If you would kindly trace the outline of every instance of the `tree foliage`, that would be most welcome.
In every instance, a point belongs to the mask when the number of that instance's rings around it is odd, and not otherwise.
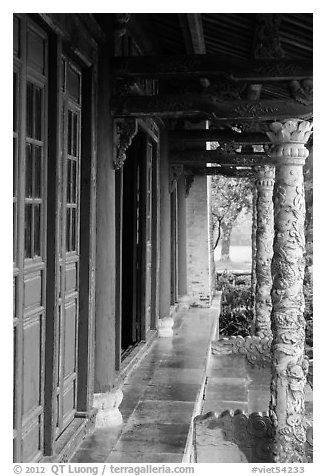
[[[213,176],[211,184],[212,194],[212,211],[213,229],[215,244],[214,249],[217,247],[222,231],[225,238],[230,238],[232,228],[236,220],[242,211],[249,212],[252,208],[252,184],[250,180],[246,178],[233,178],[221,176]]]

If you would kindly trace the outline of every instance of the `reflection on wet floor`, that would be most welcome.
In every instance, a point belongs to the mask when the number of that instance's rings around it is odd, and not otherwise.
[[[207,356],[217,318],[217,308],[196,308],[180,311],[175,318],[174,337],[156,339],[148,353],[127,379],[122,389],[124,397],[119,408],[123,417],[123,427],[116,430],[97,430],[84,441],[70,461],[75,463],[98,462],[127,463],[146,462],[182,462],[196,403],[200,397],[205,381]]]
[[[117,429],[97,430],[85,439],[71,460],[75,463],[100,463],[104,462],[121,463],[173,463],[185,461],[185,453],[188,439],[191,433],[191,423],[194,416],[200,412],[204,414],[212,411],[218,413],[228,409],[233,410],[240,409],[249,414],[255,412],[269,412],[271,368],[253,367],[243,355],[213,355],[209,353],[210,342],[214,337],[213,333],[218,313],[217,308],[192,308],[179,312],[175,318],[174,337],[156,339],[148,353],[129,376],[122,387],[124,398],[119,408],[123,417],[123,426]],[[214,440],[214,458],[221,458],[219,462],[230,462],[234,458],[243,463],[243,456],[237,449],[223,443],[221,448],[217,448],[217,441]],[[306,389],[306,408],[308,416],[312,411],[312,393],[310,387]]]

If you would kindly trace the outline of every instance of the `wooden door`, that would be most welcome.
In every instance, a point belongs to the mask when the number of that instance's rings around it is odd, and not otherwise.
[[[14,15],[14,132],[13,136],[14,166],[13,178],[14,190],[14,309],[14,460],[27,462],[39,460],[43,452],[44,390],[44,349],[45,327],[46,266],[46,204],[47,186],[46,179],[47,157],[46,137],[47,127],[47,83],[48,79],[47,60],[48,43],[46,34],[24,15]]]
[[[177,268],[178,258],[178,248],[177,225],[178,220],[177,215],[177,189],[174,189],[171,194],[170,211],[171,209],[171,272],[171,305],[175,304],[178,298],[177,288],[178,278],[178,272]]]
[[[147,140],[146,161],[146,237],[145,270],[146,275],[145,296],[145,333],[149,332],[151,325],[152,303],[152,171],[153,149],[152,143]]]
[[[141,216],[140,225],[140,248],[141,256],[139,261],[140,263],[140,303],[141,327],[141,336],[142,340],[146,340],[146,335],[151,326],[152,281],[152,171],[153,147],[148,137],[144,140],[145,150],[143,146],[140,156],[141,183],[140,192],[140,212]]]
[[[79,285],[80,205],[81,111],[81,70],[65,56],[62,60],[63,79],[62,84],[62,116],[61,153],[60,173],[58,193],[58,203],[59,222],[57,238],[59,243],[58,250],[57,284],[58,288],[57,311],[56,370],[56,438],[60,435],[73,419],[77,409],[78,320],[79,310]]]
[[[137,137],[127,152],[127,158],[124,165],[123,172],[123,194],[121,198],[123,202],[122,209],[123,214],[122,221],[122,226],[121,245],[122,255],[121,259],[122,265],[122,275],[121,279],[122,285],[121,314],[121,351],[123,355],[127,355],[126,353],[134,344],[140,340],[140,328],[138,303],[139,287],[139,268],[138,263],[139,235],[140,231],[139,224],[139,218],[140,214],[139,207],[140,200],[139,179],[140,181],[138,158],[139,141]]]

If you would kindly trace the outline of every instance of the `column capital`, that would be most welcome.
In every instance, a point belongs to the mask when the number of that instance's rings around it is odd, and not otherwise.
[[[272,188],[274,184],[275,171],[275,167],[270,165],[263,165],[255,168],[256,176],[256,183],[257,187],[263,187]]]
[[[299,119],[290,119],[283,122],[274,122],[269,125],[269,129],[266,133],[272,143],[271,149],[268,153],[269,157],[276,158],[276,165],[304,165],[306,157],[310,154],[305,145],[312,133],[312,121],[307,121]]]

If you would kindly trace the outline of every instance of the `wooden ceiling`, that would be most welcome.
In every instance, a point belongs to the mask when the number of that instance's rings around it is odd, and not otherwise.
[[[240,130],[244,134],[256,132],[264,133],[264,125],[270,121],[296,117],[306,119],[312,118],[313,28],[313,13],[202,13],[131,13],[124,25],[136,42],[142,45],[143,56],[130,57],[120,56],[114,58],[111,67],[116,79],[131,84],[138,80],[155,79],[158,87],[148,95],[130,90],[121,95],[115,93],[112,99],[112,112],[117,117],[160,117],[169,124],[169,129],[186,130],[190,122],[195,123],[209,119],[212,128],[225,131]],[[205,146],[205,130],[198,133],[198,145]],[[183,148],[195,150],[187,137],[182,137]],[[96,20],[105,27],[105,14],[95,14]],[[207,163],[206,157],[202,157],[197,166]],[[183,162],[181,155],[173,160]],[[239,165],[227,163],[229,167]]]
[[[187,39],[184,33],[187,23],[190,30],[189,15],[198,15],[202,24],[204,40],[207,54],[225,54],[246,59],[252,58],[256,40],[257,14],[237,13],[219,13],[185,14],[163,13],[155,14],[149,13],[147,14],[134,14],[143,24],[150,36],[154,37],[156,42],[159,46],[158,54],[170,55],[187,53]],[[281,44],[287,58],[306,59],[311,58],[313,49],[313,13],[282,13],[279,30]]]

